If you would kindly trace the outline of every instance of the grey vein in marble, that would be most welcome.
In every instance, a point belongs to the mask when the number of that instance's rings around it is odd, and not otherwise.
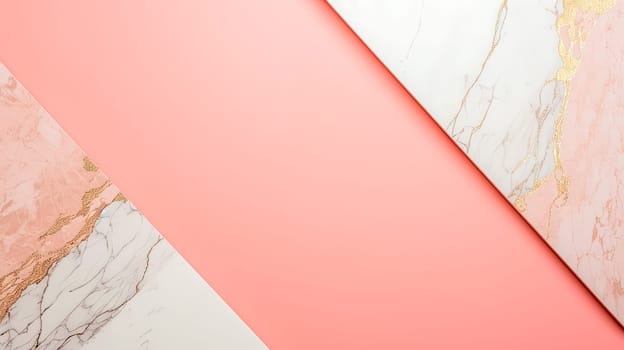
[[[51,268],[46,277],[38,283],[28,287],[0,323],[0,349],[20,350],[25,349],[140,349],[203,348],[208,346],[223,349],[267,349],[264,345],[159,234],[149,222],[128,202],[114,202],[104,209],[91,235]]]

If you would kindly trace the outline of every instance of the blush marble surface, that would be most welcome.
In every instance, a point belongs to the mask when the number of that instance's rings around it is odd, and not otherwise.
[[[624,2],[615,0],[559,1],[531,0],[527,1],[493,0],[475,2],[457,1],[396,0],[387,2],[331,0],[331,4],[456,143],[527,220],[620,322],[624,322],[624,231],[622,194],[624,147],[624,106],[619,97],[624,89],[622,63],[624,56]]]
[[[4,66],[0,65],[0,195],[0,312],[0,349],[161,349],[184,348],[261,349],[267,348],[107,178]]]

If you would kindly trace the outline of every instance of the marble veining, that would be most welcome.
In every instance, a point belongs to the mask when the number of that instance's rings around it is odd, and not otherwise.
[[[458,145],[578,275],[606,307],[622,322],[624,318],[624,258],[622,193],[624,140],[623,107],[618,97],[624,90],[622,64],[624,53],[624,3],[614,0],[486,0],[475,2],[456,0],[394,0],[381,2],[372,0],[329,0],[332,6],[379,57]]]
[[[142,290],[144,279],[149,269],[157,269],[166,260],[158,246],[165,244],[161,237],[147,221],[127,202],[115,202],[105,208],[88,239],[82,242],[65,257],[53,265],[45,276],[39,283],[31,285],[23,292],[20,298],[9,310],[6,317],[0,325],[0,343],[14,349],[49,348],[69,348],[86,343],[103,326],[119,313],[125,304]]]
[[[254,334],[106,177],[11,74],[0,64],[0,261],[0,349],[171,349],[176,348],[267,349]]]

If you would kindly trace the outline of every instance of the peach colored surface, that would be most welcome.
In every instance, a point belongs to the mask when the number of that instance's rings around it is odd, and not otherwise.
[[[518,215],[465,158],[325,3],[318,1],[186,1],[174,6],[165,1],[41,2],[26,0],[5,4],[0,16],[1,43],[0,58],[106,173],[272,349],[360,349],[467,348],[620,349],[624,344],[624,332]]]

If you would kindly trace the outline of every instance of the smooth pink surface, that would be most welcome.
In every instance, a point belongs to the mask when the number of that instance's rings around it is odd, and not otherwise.
[[[272,349],[412,349],[418,346],[430,348],[581,349],[620,349],[624,344],[624,332],[518,215],[446,137],[323,1],[187,1],[173,6],[167,1],[76,2],[21,1],[4,4],[0,17],[0,58],[112,179]]]

